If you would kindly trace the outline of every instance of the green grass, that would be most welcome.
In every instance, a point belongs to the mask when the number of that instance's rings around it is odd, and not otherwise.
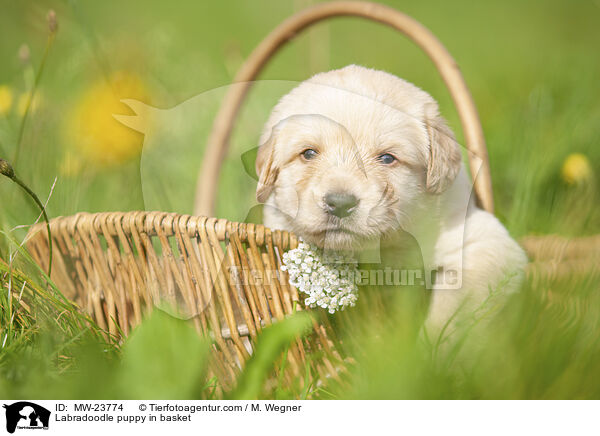
[[[230,83],[242,60],[269,30],[308,1],[182,2],[176,8],[160,2],[103,3],[66,1],[16,2],[1,0],[0,5],[0,86],[7,85],[14,97],[10,110],[0,116],[0,156],[11,161],[16,154],[21,126],[25,126],[15,169],[21,179],[45,202],[57,177],[47,208],[50,217],[85,211],[156,209],[190,213],[204,144],[225,86]],[[488,143],[497,215],[515,237],[555,233],[570,237],[600,234],[600,122],[599,88],[600,60],[598,56],[600,7],[597,2],[542,1],[387,2],[421,21],[437,34],[458,61],[477,104]],[[488,316],[478,341],[460,342],[462,351],[445,353],[398,333],[395,304],[387,316],[361,313],[352,335],[342,336],[348,352],[357,358],[346,383],[317,389],[314,396],[324,398],[600,398],[600,339],[599,279],[597,272],[537,283],[529,282],[501,309]],[[135,372],[140,358],[154,358],[143,330],[124,343],[108,340],[91,320],[77,311],[18,247],[40,211],[9,178],[0,178],[0,397],[105,398],[125,395],[121,379]],[[269,65],[245,107],[232,138],[232,148],[222,174],[217,216],[241,220],[254,203],[255,182],[245,172],[239,156],[257,145],[260,128],[278,97],[311,74],[353,63],[384,69],[417,84],[436,98],[460,141],[460,125],[448,92],[425,55],[392,30],[357,19],[345,18],[318,25],[289,44]],[[85,161],[77,171],[64,170],[84,144],[72,139],[72,114],[87,91],[123,70],[145,83],[147,104],[174,110],[162,113],[153,135],[133,137],[140,145],[145,139],[143,156],[108,168]],[[130,397],[210,397],[211,390],[202,370],[206,348],[173,319],[152,319],[142,327],[172,352],[145,375],[166,380],[153,391],[134,390]],[[262,381],[274,363],[282,364],[281,349],[290,331],[275,332],[263,362],[251,365],[237,394],[245,398],[266,395],[303,398],[309,386],[261,394]],[[57,13],[60,28],[49,50],[36,92],[40,100],[30,111],[25,124],[17,107],[19,96],[32,89],[47,45],[46,12],[52,7]],[[570,153],[583,153],[591,163],[592,177],[574,187],[561,178],[561,165]],[[179,346],[192,347],[199,366],[182,371],[181,378],[169,379]],[[31,59],[22,63],[17,56],[21,44],[28,44]],[[55,390],[41,391],[48,379],[55,381]],[[82,380],[106,380],[81,387]],[[166,331],[171,329],[184,332],[173,338]],[[193,388],[182,382],[184,378],[196,381]]]

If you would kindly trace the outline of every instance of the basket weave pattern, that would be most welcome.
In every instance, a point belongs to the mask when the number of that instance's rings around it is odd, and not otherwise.
[[[83,213],[51,220],[53,242],[57,248],[51,278],[64,293],[75,301],[112,335],[128,334],[159,301],[184,309],[183,317],[189,318],[199,332],[212,336],[214,343],[212,371],[225,389],[231,388],[240,369],[252,352],[257,335],[263,327],[303,308],[296,288],[289,284],[286,272],[281,270],[281,256],[284,251],[297,246],[297,239],[287,232],[270,230],[262,225],[236,223],[221,219],[157,212]],[[330,327],[326,319],[314,325],[314,332],[303,341],[297,340],[288,353],[287,377],[302,377],[305,372],[304,365],[307,361],[321,378],[336,374],[335,361],[341,358],[333,343],[328,338]],[[47,267],[47,234],[45,226],[37,224],[32,230],[27,246],[35,260],[43,267]],[[319,353],[320,359],[307,359],[307,353]]]

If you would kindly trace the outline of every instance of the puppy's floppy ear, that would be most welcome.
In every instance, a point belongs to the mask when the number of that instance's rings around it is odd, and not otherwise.
[[[256,172],[258,176],[258,182],[256,196],[258,202],[263,203],[267,200],[273,189],[278,174],[278,170],[273,161],[275,137],[273,133],[270,138],[258,149],[256,160]]]
[[[453,182],[460,169],[461,165],[462,157],[458,143],[456,141],[453,133],[447,125],[445,120],[439,114],[437,107],[431,106],[425,120],[429,138],[429,158],[427,172],[426,185],[427,191],[433,194],[440,194]]]

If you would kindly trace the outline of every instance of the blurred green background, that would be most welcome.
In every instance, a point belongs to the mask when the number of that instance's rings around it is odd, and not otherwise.
[[[177,107],[190,98],[195,102],[180,121],[154,151],[164,159],[181,162],[176,172],[167,166],[160,175],[178,186],[167,207],[177,212],[191,212],[196,177],[211,122],[217,108],[219,92],[211,100],[205,93],[230,84],[242,61],[269,31],[291,13],[310,5],[311,1],[253,2],[182,2],[175,7],[159,2],[2,2],[0,86],[12,95],[12,106],[0,115],[0,152],[9,160],[14,154],[25,101],[42,58],[48,37],[47,10],[55,9],[60,27],[49,53],[24,131],[17,169],[41,197],[47,196],[55,176],[60,178],[47,209],[52,217],[81,211],[132,210],[144,207],[137,157],[143,138],[112,119],[112,113],[132,113],[118,100],[131,97],[162,109]],[[583,223],[560,205],[568,200],[559,171],[568,154],[582,152],[597,175],[600,107],[597,103],[600,57],[595,55],[600,39],[598,2],[588,1],[509,1],[497,2],[389,2],[424,23],[440,38],[457,60],[476,101],[487,138],[498,213],[517,236],[530,232],[559,232],[569,234],[597,231],[600,220],[596,207]],[[432,64],[421,51],[392,29],[356,18],[341,18],[318,24],[294,40],[272,62],[260,79],[291,81],[288,88],[318,72],[355,63],[392,72],[427,90],[437,99],[459,138],[462,132],[450,97]],[[253,202],[254,187],[241,168],[239,154],[257,145],[259,130],[276,100],[286,91],[286,85],[262,86],[273,90],[251,95],[232,141],[232,150],[223,175],[219,216],[238,218]],[[9,223],[22,224],[34,218],[35,210],[24,216],[25,203],[16,207]],[[598,199],[575,206],[590,209]]]
[[[158,209],[191,214],[197,174],[210,126],[221,97],[245,58],[266,34],[288,15],[315,3],[307,0],[285,1],[164,2],[16,1],[0,0],[0,156],[13,163],[17,173],[45,202],[56,180],[47,208],[51,217],[83,211]],[[600,172],[600,55],[600,2],[579,0],[485,1],[384,1],[417,19],[433,31],[457,60],[477,104],[488,144],[497,214],[514,236],[555,233],[571,237],[600,233],[600,196],[597,183]],[[479,373],[456,387],[453,372],[435,372],[439,390],[419,390],[421,385],[386,385],[386,393],[358,388],[345,393],[350,396],[513,397],[598,397],[600,382],[583,377],[581,369],[599,371],[597,329],[600,318],[596,295],[598,280],[586,276],[544,285],[528,283],[512,307],[526,318],[515,319],[490,354],[480,356],[489,366],[493,353],[528,359],[510,365],[513,384],[482,390],[490,381]],[[217,216],[240,220],[254,203],[255,184],[243,169],[239,155],[256,146],[262,124],[278,98],[297,83],[316,73],[354,63],[393,72],[431,93],[439,102],[443,113],[461,141],[460,125],[449,95],[432,64],[420,50],[391,29],[356,18],[340,18],[315,25],[284,48],[267,68],[243,111],[221,179]],[[9,179],[0,179],[0,222],[6,240],[1,243],[0,255],[8,264],[9,236],[21,240],[32,223],[40,212]],[[10,368],[6,343],[26,347],[32,344],[41,324],[35,317],[22,319],[23,339],[12,330],[15,322],[5,294],[2,332],[4,368]],[[119,124],[111,114],[134,114],[120,99],[136,99],[160,110],[144,124],[147,136]],[[543,293],[551,288],[560,296],[557,309],[550,313]],[[47,15],[53,9],[59,26],[50,43]],[[557,329],[566,324],[575,329],[567,339],[539,341],[566,333]],[[542,359],[553,361],[549,371],[535,372]],[[525,328],[516,345],[502,342]],[[7,369],[5,383],[19,379]],[[7,271],[2,277],[3,291],[8,289]],[[537,342],[538,354],[530,350]],[[384,377],[380,368],[372,373]],[[574,357],[575,350],[585,358]]]

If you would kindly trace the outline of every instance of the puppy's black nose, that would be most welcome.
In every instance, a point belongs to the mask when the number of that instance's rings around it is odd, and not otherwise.
[[[327,213],[342,218],[351,215],[354,211],[359,202],[359,200],[352,194],[340,192],[327,193],[324,198]]]

